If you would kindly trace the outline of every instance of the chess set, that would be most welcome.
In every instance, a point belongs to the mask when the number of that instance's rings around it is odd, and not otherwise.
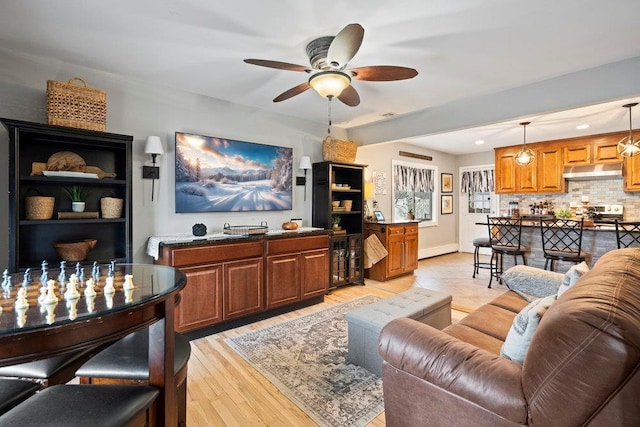
[[[33,280],[31,268],[27,268],[24,272],[21,284],[14,284],[8,270],[4,270],[2,277],[3,302],[0,306],[0,315],[4,311],[13,307],[16,317],[16,325],[21,328],[27,324],[27,316],[36,310],[29,311],[30,307],[39,307],[38,313],[50,326],[57,320],[67,318],[72,321],[76,319],[79,312],[93,313],[96,309],[96,302],[108,309],[113,308],[115,298],[120,291],[126,304],[132,302],[135,288],[132,275],[116,271],[116,261],[112,261],[102,268],[97,262],[93,263],[90,276],[85,280],[85,269],[77,262],[75,266],[75,270],[68,275],[66,262],[61,260],[57,277],[53,278],[46,259],[41,265],[41,273],[38,279]],[[63,310],[60,306],[60,301],[64,301]],[[32,319],[37,322],[43,319]],[[106,267],[106,274],[102,271]]]

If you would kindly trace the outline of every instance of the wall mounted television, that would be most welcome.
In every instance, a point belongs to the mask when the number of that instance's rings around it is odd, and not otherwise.
[[[175,213],[263,211],[292,210],[292,184],[293,148],[283,147],[180,132],[175,132]]]

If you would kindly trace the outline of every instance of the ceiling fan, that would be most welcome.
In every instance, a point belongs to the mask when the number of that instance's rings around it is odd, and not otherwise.
[[[409,79],[415,77],[418,73],[415,69],[397,66],[367,66],[350,69],[345,69],[348,63],[355,55],[361,46],[364,34],[364,28],[356,23],[345,26],[336,36],[327,36],[314,39],[305,47],[311,67],[278,61],[254,59],[245,59],[244,62],[255,65],[284,70],[305,72],[310,74],[308,81],[294,87],[278,95],[272,102],[279,102],[300,94],[311,88],[315,90],[322,96],[331,100],[334,96],[348,106],[357,106],[360,102],[359,94],[351,84],[352,79],[367,81],[391,81]]]

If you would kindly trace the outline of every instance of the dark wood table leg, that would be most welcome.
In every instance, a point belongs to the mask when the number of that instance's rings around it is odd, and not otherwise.
[[[177,425],[176,387],[173,369],[174,363],[174,309],[173,298],[168,298],[164,303],[164,318],[150,326],[149,331],[149,384],[160,389],[160,394],[156,402],[157,426],[165,426],[172,427]]]

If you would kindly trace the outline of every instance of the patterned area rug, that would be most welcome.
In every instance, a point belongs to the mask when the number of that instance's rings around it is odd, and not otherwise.
[[[347,324],[343,314],[360,306],[372,303],[380,298],[374,296],[366,296],[337,306],[225,340],[238,353],[308,415],[321,426],[364,426],[384,410],[382,380],[363,368],[347,363]]]

